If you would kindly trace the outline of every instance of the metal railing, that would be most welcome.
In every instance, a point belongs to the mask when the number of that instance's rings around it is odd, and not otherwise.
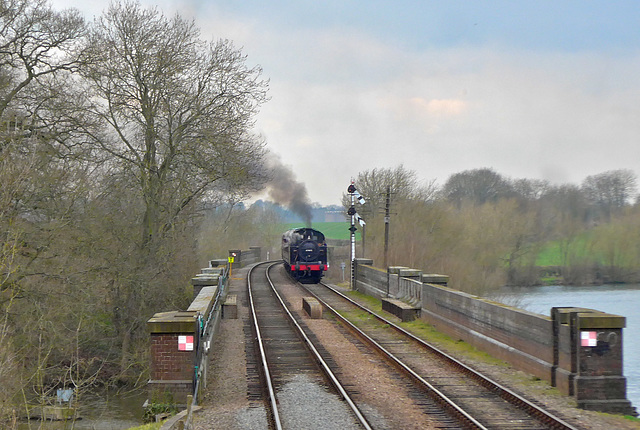
[[[229,278],[229,265],[224,267],[223,272],[219,279],[218,288],[214,302],[207,316],[199,315],[198,317],[199,321],[198,326],[199,332],[194,369],[194,392],[190,404],[187,405],[187,413],[184,421],[184,429],[192,428],[193,420],[193,413],[197,408],[201,388],[206,389],[206,383],[210,346],[218,325],[221,318],[222,307],[222,303],[226,295],[226,291]]]

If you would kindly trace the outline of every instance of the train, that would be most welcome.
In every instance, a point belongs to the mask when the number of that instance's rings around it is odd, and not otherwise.
[[[283,233],[282,238],[282,257],[286,270],[293,278],[302,283],[318,283],[323,276],[325,271],[329,268],[327,248],[324,234],[319,231],[309,227],[305,227],[289,230]]]

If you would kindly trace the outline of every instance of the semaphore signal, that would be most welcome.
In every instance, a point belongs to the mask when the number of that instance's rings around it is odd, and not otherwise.
[[[366,224],[365,220],[357,213],[354,205],[356,200],[357,200],[359,204],[364,204],[366,201],[362,195],[358,191],[355,186],[354,181],[352,181],[347,190],[351,198],[351,205],[347,212],[351,219],[349,231],[350,231],[351,251],[351,288],[354,289],[355,275],[355,233],[357,229],[355,225],[356,221],[363,228]]]

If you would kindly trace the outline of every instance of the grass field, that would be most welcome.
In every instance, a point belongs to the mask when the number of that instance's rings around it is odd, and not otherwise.
[[[548,243],[541,251],[536,261],[536,265],[541,267],[552,266],[561,266],[563,262],[561,243],[557,241]],[[349,223],[345,222],[316,222],[311,226],[315,229],[320,231],[329,239],[337,239],[346,240],[350,239]],[[573,250],[580,257],[586,258],[590,256],[588,248],[588,241],[589,237],[586,235],[575,241],[572,245]],[[295,228],[305,227],[304,223],[286,223],[282,225],[282,231]],[[360,240],[361,227],[357,225],[356,240]],[[591,256],[592,260],[595,257]]]
[[[573,240],[570,246],[572,258],[577,258],[584,261],[594,263],[605,264],[602,256],[595,253],[590,248],[592,238],[588,232]],[[563,245],[561,241],[554,241],[546,244],[539,254],[536,261],[536,265],[541,267],[550,266],[561,266],[565,264],[563,256]]]
[[[339,239],[346,240],[350,239],[349,223],[343,222],[317,222],[312,225],[313,228],[323,233],[327,239]],[[295,228],[305,227],[304,223],[289,223],[283,225],[283,231]],[[358,226],[358,231],[356,231],[356,240],[360,240],[360,226]]]

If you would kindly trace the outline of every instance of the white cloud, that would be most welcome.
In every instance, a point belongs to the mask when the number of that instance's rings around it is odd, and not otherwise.
[[[374,74],[372,79],[365,73],[352,85],[318,83],[316,74],[309,76],[307,82],[292,86],[282,83],[274,84],[273,99],[265,109],[266,118],[279,118],[283,126],[270,142],[274,150],[291,149],[288,141],[298,133],[313,135],[317,144],[310,159],[328,174],[310,180],[308,184],[311,197],[324,202],[337,201],[346,182],[360,171],[377,167],[392,167],[401,163],[417,172],[426,180],[436,178],[442,184],[451,174],[467,169],[490,166],[506,176],[549,179],[553,181],[578,183],[588,175],[619,168],[637,168],[634,164],[640,154],[637,140],[640,135],[640,108],[635,102],[640,89],[627,70],[640,71],[637,59],[619,59],[590,54],[560,57],[556,53],[531,55],[521,54],[456,50],[426,53],[422,58],[407,60],[403,52],[391,57],[384,55],[377,59],[382,70],[392,62],[399,73]],[[300,172],[308,170],[310,162],[300,161],[304,154],[298,153],[288,160]],[[343,74],[357,76],[362,69],[360,64],[342,63]],[[307,53],[312,62],[336,63],[329,50],[323,50],[323,59]],[[376,59],[368,56],[368,63],[375,68]],[[390,52],[384,49],[365,49],[369,52]],[[609,71],[603,70],[603,63],[609,65]],[[345,58],[341,51],[336,58]],[[431,64],[439,59],[437,68]]]
[[[270,99],[258,117],[257,130],[265,135],[269,148],[280,156],[307,185],[311,199],[323,203],[337,203],[349,182],[358,172],[376,167],[393,167],[401,164],[416,171],[425,180],[436,179],[442,184],[451,174],[467,169],[490,167],[507,176],[550,179],[554,181],[579,183],[586,176],[613,169],[630,168],[639,174],[640,100],[640,52],[581,52],[509,51],[496,44],[477,47],[431,48],[411,51],[361,31],[339,27],[298,28],[272,25],[269,21],[230,15],[214,5],[200,5],[195,17],[204,37],[230,38],[248,55],[248,65],[260,64],[271,81]],[[167,5],[179,4],[166,0]]]

